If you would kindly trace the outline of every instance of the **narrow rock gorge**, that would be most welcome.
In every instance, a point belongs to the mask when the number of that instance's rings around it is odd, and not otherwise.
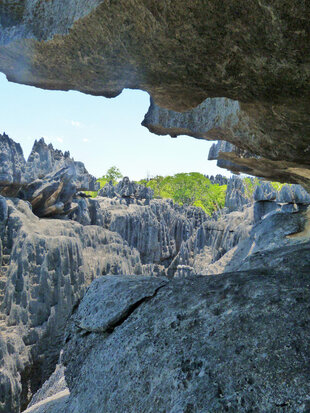
[[[178,204],[168,199],[157,199],[151,190],[126,178],[115,184],[109,183],[102,189],[82,163],[40,140],[35,142],[29,158],[25,160],[21,146],[4,134],[0,140],[0,413],[125,413],[148,412],[193,413],[238,412],[305,413],[310,411],[309,335],[310,215],[310,60],[310,5],[307,1],[281,0],[215,1],[87,0],[2,0],[0,4],[0,70],[9,81],[54,90],[75,90],[96,96],[115,97],[125,88],[145,90],[150,94],[150,106],[142,124],[155,134],[175,137],[184,134],[194,138],[218,141],[211,149],[208,157],[235,174],[244,173],[260,178],[250,182],[254,189],[250,195],[241,176],[211,178],[215,182],[227,185],[225,206],[209,217],[201,208]],[[84,191],[100,191],[91,199]],[[267,181],[282,182],[277,188]]]

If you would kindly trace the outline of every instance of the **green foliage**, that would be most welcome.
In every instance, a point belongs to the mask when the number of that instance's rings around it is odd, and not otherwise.
[[[91,196],[91,198],[96,198],[98,193],[98,191],[84,191],[85,194]]]
[[[154,197],[169,198],[180,204],[197,206],[202,208],[206,213],[210,215],[217,210],[224,207],[227,186],[225,185],[221,186],[216,184],[211,184],[210,180],[200,173],[193,172],[191,173],[180,173],[173,176],[161,177],[163,176],[157,176],[149,180],[142,180],[138,182],[154,190]]]
[[[262,182],[257,178],[250,177],[247,177],[243,178],[243,181],[245,189],[245,195],[248,199],[252,199],[253,197],[254,192],[257,186],[260,186]],[[285,184],[284,184],[277,182],[269,182],[275,190],[279,192]]]
[[[107,182],[112,181],[115,183],[119,180],[123,178],[123,176],[120,170],[115,166],[111,166],[107,171],[106,175],[105,175],[100,179],[106,179]]]
[[[275,190],[279,192],[282,188],[285,185],[291,185],[289,184],[285,184],[281,183],[277,182],[270,182],[270,183],[273,187]]]
[[[245,190],[245,194],[246,198],[251,199],[253,198],[254,192],[256,188],[256,187],[261,185],[261,183],[258,178],[254,177],[256,178],[245,177],[243,180]]]
[[[114,186],[121,178],[122,180],[123,176],[120,170],[115,166],[111,166],[107,171],[105,175],[104,175],[96,181],[100,183],[100,189],[104,187],[108,182],[112,181]],[[85,191],[86,194],[91,196],[93,198],[97,197],[98,191]]]

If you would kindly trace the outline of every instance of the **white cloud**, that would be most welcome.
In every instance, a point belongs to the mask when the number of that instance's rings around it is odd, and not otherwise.
[[[87,138],[83,138],[83,142],[87,143],[88,141],[89,143],[89,139]]]
[[[63,138],[59,137],[56,138],[57,142],[62,143],[63,143]]]
[[[81,128],[83,125],[81,122],[77,121],[71,120],[71,124],[72,126],[77,128]]]

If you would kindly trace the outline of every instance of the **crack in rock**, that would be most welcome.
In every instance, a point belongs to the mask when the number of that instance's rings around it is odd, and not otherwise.
[[[86,332],[112,333],[116,327],[122,324],[139,306],[155,297],[158,291],[168,283],[168,280],[164,278],[156,278],[137,276],[104,276],[94,281],[88,290],[78,309],[73,317],[74,322],[77,328]]]

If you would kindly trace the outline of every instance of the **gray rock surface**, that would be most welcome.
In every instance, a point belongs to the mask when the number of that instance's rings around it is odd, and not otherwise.
[[[254,195],[253,194],[254,201],[275,201],[277,198],[277,192],[270,183],[266,182],[263,182],[255,188]]]
[[[289,272],[256,270],[215,276],[175,279],[162,287],[153,298],[144,300],[109,332],[98,332],[101,326],[118,307],[117,301],[105,306],[106,297],[114,293],[116,281],[128,299],[128,310],[131,306],[127,277],[100,281],[105,283],[102,296],[101,317],[97,316],[98,325],[94,324],[92,316],[97,310],[99,280],[89,288],[84,300],[88,300],[88,319],[93,328],[85,331],[76,325],[75,320],[86,315],[81,304],[72,318],[67,331],[64,353],[65,373],[70,392],[67,411],[72,413],[147,412],[245,412],[307,412],[309,408],[309,338],[309,288],[308,271],[296,271],[293,278]],[[136,279],[136,286],[143,284],[143,280]]]
[[[252,175],[272,181],[276,181],[284,183],[289,182],[302,185],[308,192],[310,191],[308,165],[304,170],[297,161],[292,162],[289,160],[282,161],[270,159],[267,153],[256,155],[254,149],[243,144],[244,143],[234,145],[226,141],[220,140],[210,148],[208,160],[217,160],[217,166],[221,167],[238,174],[241,172],[250,175]],[[278,146],[275,142],[274,148],[268,147],[270,153],[275,152],[273,158],[276,158],[278,151]],[[253,142],[253,135],[247,138],[247,142]],[[308,147],[303,150],[307,153],[309,149]]]
[[[5,134],[0,135],[0,190],[2,186],[3,187],[14,184],[18,185],[25,182],[24,177],[25,172],[26,164],[20,144],[16,143]]]
[[[54,372],[49,379],[45,382],[40,390],[35,394],[30,403],[25,411],[26,413],[35,412],[43,412],[48,413],[48,411],[56,411],[59,413],[66,413],[66,401],[69,395],[69,392],[65,378],[65,370],[63,364],[57,364],[56,368]]]
[[[234,176],[229,179],[225,198],[225,206],[229,212],[241,210],[245,206],[250,204],[254,201],[250,197],[246,192],[246,187],[242,179],[241,179],[236,176]]]
[[[79,311],[74,318],[75,325],[83,331],[103,333],[110,332],[125,319],[143,302],[151,298],[156,295],[160,288],[167,284],[168,280],[163,278],[139,277],[139,281],[137,284],[137,276],[133,277],[126,276],[125,283],[120,283],[120,279],[124,276],[107,276],[102,279],[97,279],[91,284],[92,294],[86,294],[79,307]]]
[[[279,193],[277,198],[278,202],[285,203],[291,203],[309,205],[310,203],[310,197],[309,193],[306,192],[305,189],[298,185],[284,185],[281,189]]]
[[[117,197],[126,200],[127,204],[133,203],[148,204],[154,195],[154,191],[150,188],[148,188],[135,182],[130,181],[128,177],[124,177],[119,183],[113,186],[112,182],[107,183],[103,188],[99,190],[98,195],[101,196],[111,198]]]
[[[229,180],[230,179],[222,175],[218,174],[215,176],[211,175],[211,176],[206,175],[206,176],[210,181],[212,184],[216,184],[221,186],[223,185],[227,185]]]
[[[1,242],[2,260],[0,268],[0,311],[1,317],[0,358],[1,362],[0,385],[0,413],[15,413],[20,411],[20,406],[26,407],[30,397],[53,372],[60,352],[65,324],[74,307],[82,297],[87,287],[95,278],[104,274],[142,274],[142,266],[138,251],[132,248],[117,234],[98,226],[83,226],[73,221],[40,219],[33,214],[29,204],[17,199],[7,200],[6,205],[1,197],[1,202],[4,219],[2,223]]]
[[[198,229],[187,241],[183,242],[179,252],[168,268],[169,276],[182,277],[194,274],[202,275],[206,275],[210,273],[214,273],[213,266],[224,256],[235,247],[243,240],[248,238],[251,232],[254,222],[253,207],[248,207],[241,211],[235,211],[221,216],[216,220],[210,220],[203,223]],[[214,272],[224,272],[224,269],[220,267]]]
[[[100,185],[96,182],[96,178],[89,174],[82,162],[75,162],[68,151],[63,153],[61,150],[54,149],[52,144],[47,145],[42,137],[39,141],[35,141],[31,152],[28,158],[26,166],[26,181],[31,182],[36,179],[42,179],[47,175],[65,168],[71,168],[74,172],[74,181],[78,190],[98,190]]]
[[[131,247],[135,248],[139,251],[142,263],[147,265],[152,264],[160,265],[167,267],[178,252],[181,246],[182,242],[187,240],[200,226],[205,221],[209,219],[202,209],[194,207],[187,207],[178,205],[167,199],[163,200],[156,199],[148,200],[146,206],[141,198],[139,204],[128,202],[121,195],[117,198],[99,197],[95,200],[82,198],[78,200],[79,207],[70,217],[79,222],[88,225],[90,224],[101,225],[105,228],[118,233]]]
[[[296,210],[294,213],[284,210],[281,205],[274,209],[274,208],[264,217],[257,222],[250,230],[248,237],[243,239],[216,262],[205,269],[207,274],[263,268],[271,272],[275,267],[280,271],[288,271],[292,274],[301,271],[309,271],[310,266],[309,251],[310,244],[309,239],[309,222],[310,224],[309,209]],[[275,203],[269,202],[269,204],[278,205]]]
[[[32,204],[33,210],[39,217],[52,216],[60,216],[70,213],[72,208],[71,203],[73,195],[80,190],[98,190],[100,185],[96,182],[96,178],[89,174],[82,162],[75,162],[68,152],[63,153],[59,150],[54,150],[52,145],[46,145],[43,138],[35,142],[27,162],[24,159],[21,147],[5,135],[0,135],[0,157],[1,161],[0,178],[0,193],[6,196],[15,196],[28,201]]]

